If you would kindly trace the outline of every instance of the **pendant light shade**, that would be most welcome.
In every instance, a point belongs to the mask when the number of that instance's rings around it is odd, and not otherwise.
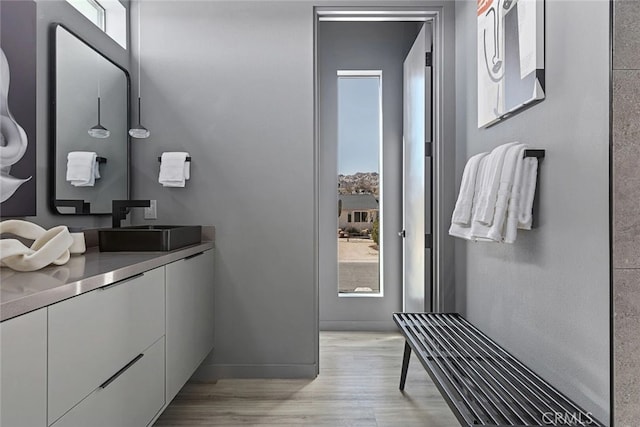
[[[141,124],[141,65],[140,67],[141,59],[141,8],[142,6],[140,1],[138,1],[138,122],[136,126],[128,130],[128,132],[131,137],[138,139],[144,139],[150,137],[150,131]]]
[[[134,138],[142,139],[150,137],[150,131],[141,124],[141,99],[142,98],[138,97],[138,124],[133,128],[129,129],[129,135]]]
[[[94,126],[88,130],[88,134],[92,137],[102,139],[110,137],[110,131],[101,125],[101,100],[98,96],[98,124]]]

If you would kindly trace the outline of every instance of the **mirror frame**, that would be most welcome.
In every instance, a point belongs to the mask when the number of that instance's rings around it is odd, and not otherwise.
[[[126,79],[127,101],[127,147],[126,153],[127,175],[127,200],[131,195],[131,137],[128,132],[131,127],[131,80],[128,70],[116,63],[62,23],[51,23],[49,30],[48,68],[49,82],[49,149],[48,153],[49,159],[49,182],[48,189],[49,195],[48,200],[51,211],[57,215],[89,215],[110,216],[112,212],[96,213],[85,212],[85,208],[79,208],[87,205],[81,200],[66,200],[66,206],[77,206],[75,213],[62,213],[58,211],[56,201],[56,174],[57,170],[56,159],[56,150],[57,144],[56,137],[57,103],[56,97],[57,93],[56,48],[56,34],[58,27],[62,28],[123,72]]]

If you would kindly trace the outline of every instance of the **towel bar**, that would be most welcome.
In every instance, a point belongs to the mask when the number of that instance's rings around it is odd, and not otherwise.
[[[189,162],[191,162],[191,157],[189,156],[190,157],[186,157],[186,161]],[[162,158],[160,156],[159,158],[158,156],[158,160],[160,163]]]
[[[524,153],[524,157],[534,157],[540,159],[545,157],[545,150],[543,149],[526,149]]]
[[[98,156],[97,158],[96,156],[96,161],[100,164],[108,163],[107,162],[107,158],[102,157]]]

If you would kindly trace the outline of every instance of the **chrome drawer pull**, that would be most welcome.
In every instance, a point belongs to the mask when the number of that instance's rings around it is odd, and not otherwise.
[[[203,252],[201,252],[185,257],[184,260],[188,260],[194,258],[203,254],[204,254],[204,250]]]
[[[144,273],[141,273],[134,276],[124,279],[121,280],[99,288],[98,289],[102,290],[106,290],[120,285],[122,284],[138,278],[144,276]]]
[[[144,356],[144,354],[140,354],[137,356],[131,361],[102,384],[98,387],[104,389],[107,387],[121,375],[138,361]]]

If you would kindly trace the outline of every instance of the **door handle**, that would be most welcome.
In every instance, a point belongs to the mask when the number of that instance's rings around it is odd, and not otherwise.
[[[144,272],[119,281],[97,288],[100,290],[107,290],[120,285],[138,278],[144,276]]]
[[[104,389],[107,387],[126,371],[137,362],[144,356],[144,354],[140,354],[137,356],[131,361],[106,381],[99,386],[100,388]]]
[[[402,231],[398,232],[398,236],[402,238],[405,238],[406,236],[406,230],[403,229]]]

